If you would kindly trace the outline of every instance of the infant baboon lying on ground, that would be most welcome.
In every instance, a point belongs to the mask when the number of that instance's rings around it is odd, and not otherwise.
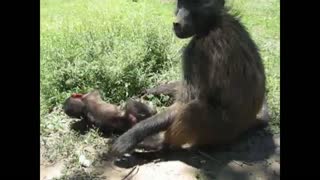
[[[73,94],[64,102],[63,109],[66,114],[71,117],[77,118],[81,118],[90,126],[94,126],[98,128],[104,132],[119,132],[121,133],[126,131],[136,124],[136,123],[156,114],[156,110],[141,102],[135,100],[129,99],[123,109],[117,106],[103,101],[100,94],[98,90],[94,90],[94,91],[84,94],[77,93]]]

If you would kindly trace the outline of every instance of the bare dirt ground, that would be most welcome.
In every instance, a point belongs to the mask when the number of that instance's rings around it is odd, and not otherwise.
[[[106,179],[119,180],[123,179],[140,180],[164,180],[190,180],[197,179],[248,180],[275,180],[280,179],[280,134],[273,135],[262,131],[260,131],[244,137],[234,145],[213,150],[207,149],[166,153],[155,152],[143,153],[135,153],[120,160],[112,161],[102,158],[98,164],[87,168],[81,172],[77,172],[62,179]],[[64,165],[62,162],[47,166],[42,161],[41,170],[41,180],[48,180],[54,177],[58,178],[61,176]],[[98,175],[94,178],[86,176],[86,172],[94,172]]]

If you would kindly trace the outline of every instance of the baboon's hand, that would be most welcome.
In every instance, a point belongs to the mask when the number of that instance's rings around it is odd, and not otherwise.
[[[112,145],[110,152],[110,153],[112,156],[116,156],[118,157],[124,155],[125,153],[129,153],[134,147],[133,147],[136,143],[133,142],[131,138],[130,138],[126,136],[128,135],[124,134],[118,138]]]

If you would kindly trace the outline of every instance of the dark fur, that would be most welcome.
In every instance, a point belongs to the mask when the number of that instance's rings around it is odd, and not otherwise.
[[[151,108],[145,104],[141,102],[131,99],[128,99],[124,108],[125,114],[126,117],[130,116],[134,116],[135,117],[137,122],[138,122],[152,116],[153,115],[157,113],[157,111],[156,110]]]
[[[265,76],[264,67],[258,49],[245,28],[236,17],[230,14],[224,6],[224,0],[203,0],[199,1],[183,0],[177,2],[177,11],[178,21],[174,23],[174,30],[176,35],[180,38],[193,37],[184,51],[182,63],[183,73],[183,77],[181,85],[176,96],[175,103],[165,111],[149,118],[139,123],[117,139],[112,148],[113,155],[120,155],[133,149],[136,145],[147,137],[160,131],[166,130],[164,143],[174,147],[180,147],[186,144],[193,146],[227,144],[238,138],[241,134],[249,129],[264,123],[261,118],[268,118],[267,108],[262,108],[265,97]],[[256,118],[260,109],[264,116]]]
[[[145,90],[141,92],[141,96],[145,96],[149,94],[158,95],[164,95],[173,96],[175,95],[180,84],[180,81],[175,81],[165,84],[161,84],[155,87],[148,89]]]
[[[63,105],[63,109],[65,113],[69,116],[73,118],[85,118],[84,111],[85,106],[81,99],[70,97],[66,99]]]
[[[122,111],[118,106],[111,104],[107,103],[102,100],[99,91],[93,91],[86,94],[81,98],[77,98],[69,97],[65,102],[63,107],[64,111],[68,116],[76,118],[83,118],[88,125],[93,125],[105,132],[112,131],[122,133],[130,128],[138,122],[143,120],[155,114],[157,112],[152,109],[144,103],[138,101],[132,100],[127,101],[124,109]]]

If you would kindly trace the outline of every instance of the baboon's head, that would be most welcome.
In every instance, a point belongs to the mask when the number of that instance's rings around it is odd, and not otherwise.
[[[177,4],[175,13],[176,19],[173,24],[173,28],[175,33],[178,38],[188,38],[196,34],[206,33],[218,20],[225,3],[225,0],[177,0]]]

